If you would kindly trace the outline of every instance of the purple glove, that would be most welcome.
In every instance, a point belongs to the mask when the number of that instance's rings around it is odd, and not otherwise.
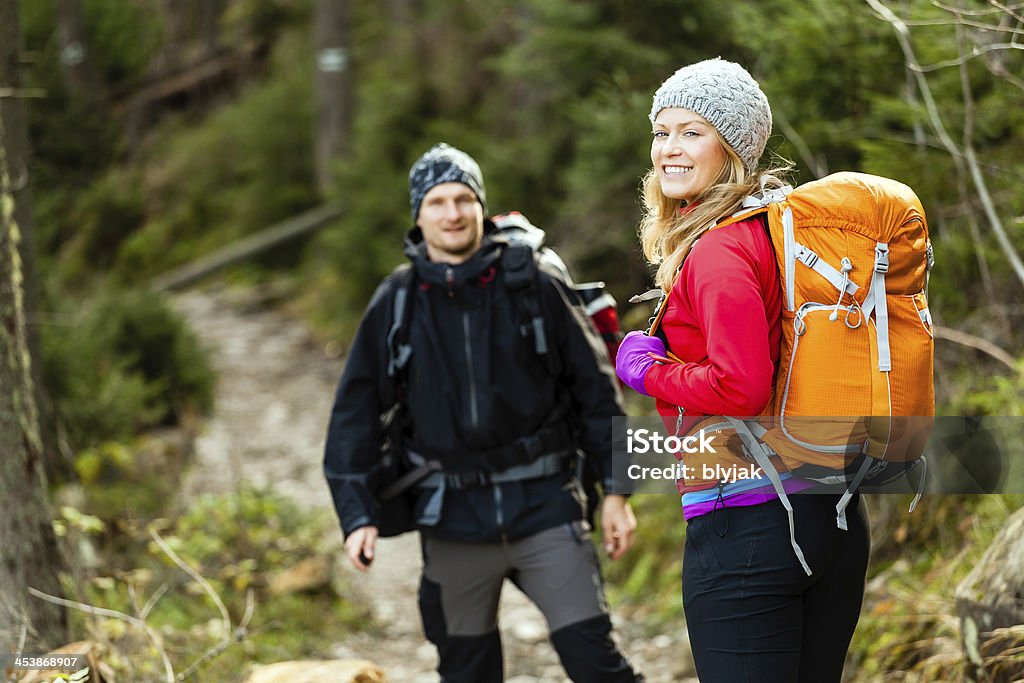
[[[641,331],[632,331],[627,334],[620,344],[616,357],[616,373],[621,380],[640,394],[648,395],[644,387],[644,378],[648,371],[656,362],[648,353],[653,353],[660,356],[664,356],[666,351],[664,344],[658,336],[649,336]]]

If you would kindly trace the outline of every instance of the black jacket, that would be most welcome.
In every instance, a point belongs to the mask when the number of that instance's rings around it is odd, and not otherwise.
[[[557,355],[559,377],[552,377],[552,366],[536,353],[532,339],[521,335],[521,307],[505,284],[500,256],[507,243],[488,235],[473,257],[458,265],[430,262],[418,228],[406,239],[406,252],[417,275],[408,334],[413,353],[408,367],[406,398],[408,421],[403,440],[409,449],[444,462],[445,472],[502,470],[508,463],[486,462],[485,454],[558,423],[572,428],[582,449],[610,491],[612,418],[622,414],[618,389],[602,340],[594,330],[575,292],[553,273],[537,268],[536,295],[543,316],[548,343]],[[389,355],[386,336],[392,328],[395,274],[383,280],[370,302],[353,341],[339,385],[327,435],[324,469],[345,535],[362,526],[376,524],[369,473],[379,457],[380,416],[394,402],[395,382],[387,373]],[[580,519],[583,512],[568,469],[563,475],[445,492],[440,523],[420,530],[442,538],[479,542],[520,538],[561,523]],[[419,509],[426,505],[429,490],[419,495]],[[488,220],[485,232],[494,232]]]

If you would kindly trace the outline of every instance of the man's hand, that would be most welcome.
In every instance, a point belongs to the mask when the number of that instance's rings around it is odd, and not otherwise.
[[[345,541],[345,551],[353,566],[361,572],[366,572],[374,559],[375,545],[378,535],[378,528],[374,526],[365,526],[357,529],[350,534]]]
[[[634,535],[637,525],[636,519],[630,506],[625,496],[614,494],[605,495],[602,505],[601,518],[605,550],[611,560],[618,560],[632,546]]]

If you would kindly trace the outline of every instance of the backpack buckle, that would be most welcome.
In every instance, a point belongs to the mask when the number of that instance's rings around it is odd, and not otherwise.
[[[520,440],[520,445],[530,461],[535,460],[545,453],[542,439],[536,433]]]
[[[878,243],[880,244],[876,244],[875,253],[875,258],[874,271],[880,273],[887,273],[889,268],[889,254],[887,245]]]
[[[446,484],[451,488],[458,490],[474,487],[484,486],[490,483],[490,477],[483,471],[475,472],[454,472],[445,474]]]

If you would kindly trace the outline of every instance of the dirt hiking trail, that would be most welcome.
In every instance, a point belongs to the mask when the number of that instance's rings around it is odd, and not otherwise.
[[[196,459],[185,484],[187,496],[233,491],[241,484],[271,488],[308,510],[333,511],[320,464],[327,419],[344,359],[328,357],[300,322],[262,305],[258,295],[240,294],[222,286],[182,293],[173,298],[174,307],[187,319],[209,354],[217,373],[216,412],[196,442]],[[373,634],[339,635],[336,647],[324,657],[370,659],[382,667],[394,683],[436,682],[436,652],[422,634],[416,599],[421,564],[417,533],[379,542],[376,562],[369,573],[360,576],[340,555],[341,532],[333,529],[330,543],[339,548],[335,566],[350,576],[349,584],[370,607],[380,629]],[[499,611],[508,683],[561,682],[567,679],[546,637],[546,626],[540,612],[510,583],[506,583]],[[617,612],[612,614],[620,643],[629,658],[651,683],[674,681],[696,683],[682,624],[672,632],[645,637],[639,624],[631,623]]]

